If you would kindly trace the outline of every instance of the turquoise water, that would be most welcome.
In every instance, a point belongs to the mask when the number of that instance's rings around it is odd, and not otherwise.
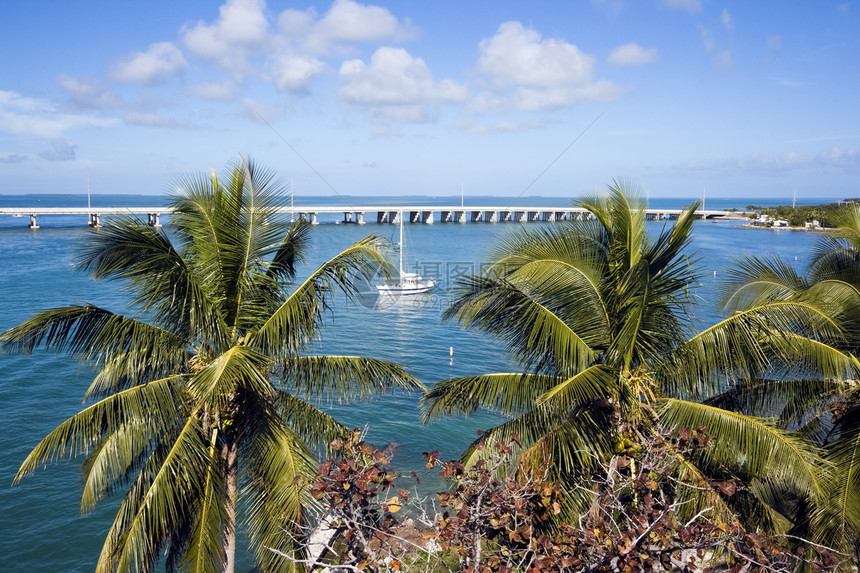
[[[87,370],[64,356],[40,353],[31,357],[0,356],[0,571],[90,571],[94,566],[115,505],[109,502],[87,517],[79,514],[80,487],[76,463],[63,463],[50,466],[10,488],[16,470],[35,444],[57,424],[80,409],[81,398],[90,380]],[[374,305],[374,298],[354,306],[338,305],[316,350],[329,353],[366,355],[403,363],[426,385],[443,378],[507,369],[505,357],[491,340],[462,331],[454,324],[440,322],[440,311],[446,303],[446,288],[459,272],[476,272],[494,238],[518,226],[514,224],[441,224],[408,226],[407,237],[414,267],[423,274],[437,277],[438,287],[431,293],[401,299],[393,304]],[[6,330],[42,308],[86,301],[122,311],[123,297],[116,287],[72,272],[72,245],[85,236],[85,218],[41,218],[35,231],[26,228],[27,218],[0,217],[0,329]],[[438,448],[444,458],[454,457],[474,439],[476,430],[491,425],[495,419],[488,415],[446,420],[422,427],[416,407],[417,395],[395,394],[371,402],[332,406],[333,413],[350,426],[369,427],[369,440],[381,446],[393,441],[400,445],[393,463],[399,470],[419,472],[423,484],[433,488],[435,474],[424,467],[420,452]],[[711,301],[712,288],[732,259],[745,254],[774,254],[802,267],[808,259],[816,236],[802,232],[739,229],[732,221],[696,223],[694,249],[699,254],[703,271],[699,317],[706,324],[719,317]],[[371,232],[391,236],[392,226],[369,224],[364,226],[322,225],[315,227],[310,257],[314,266]],[[1,205],[31,205],[35,196],[24,198],[0,197]],[[708,209],[765,203],[751,199],[723,205],[709,199]],[[129,206],[158,204],[151,197],[125,198]],[[58,207],[81,198],[55,197],[45,199]],[[105,204],[118,205],[119,197],[101,198]],[[542,199],[545,205],[564,205],[558,199]],[[683,201],[674,201],[659,207],[683,206]],[[454,362],[449,360],[449,348],[454,347]]]

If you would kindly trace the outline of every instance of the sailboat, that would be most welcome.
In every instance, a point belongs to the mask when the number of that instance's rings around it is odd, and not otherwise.
[[[380,295],[397,295],[420,294],[428,291],[435,286],[435,280],[431,278],[425,279],[418,273],[407,273],[403,271],[404,248],[403,229],[403,213],[401,210],[398,215],[399,219],[399,261],[398,266],[399,280],[376,285]]]

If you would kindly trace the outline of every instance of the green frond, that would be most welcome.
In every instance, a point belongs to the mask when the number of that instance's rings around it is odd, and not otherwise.
[[[482,407],[506,416],[516,416],[524,414],[534,408],[539,397],[550,391],[566,379],[556,376],[521,373],[495,373],[491,374],[448,379],[436,382],[421,399],[419,406],[423,413],[424,423],[439,417],[459,414],[467,416]]]
[[[329,444],[350,429],[345,426],[326,413],[305,401],[282,390],[278,390],[274,405],[276,410],[286,425],[299,436],[305,444],[321,452],[327,450]]]
[[[128,366],[136,366],[138,373],[164,374],[178,371],[184,363],[186,350],[184,340],[169,332],[141,321],[123,316],[92,305],[82,305],[56,308],[43,311],[17,326],[0,334],[0,348],[7,352],[31,353],[35,347],[43,346],[48,349],[67,352],[91,363],[102,364],[120,359]]]
[[[554,408],[565,410],[597,400],[618,395],[618,381],[612,370],[601,364],[596,364],[561,381],[552,388],[538,397],[536,401],[537,405],[551,404]]]
[[[762,415],[766,417],[777,418],[781,427],[786,427],[791,423],[797,424],[820,412],[827,402],[831,401],[833,396],[839,394],[845,383],[832,379],[757,379],[742,381],[725,391],[704,400],[707,405],[750,415]]]
[[[375,270],[388,265],[381,240],[374,236],[369,236],[357,242],[323,264],[298,286],[267,319],[248,335],[246,344],[257,348],[277,361],[297,355],[312,338],[322,321],[322,313],[326,307],[326,298],[339,291],[351,299],[357,292],[357,279],[369,280]]]
[[[309,399],[336,402],[348,402],[352,399],[365,399],[395,389],[402,389],[408,391],[424,391],[423,385],[402,367],[393,363],[374,359],[355,356],[302,356],[285,359],[282,363],[282,380],[291,393]]]
[[[267,375],[270,365],[268,358],[245,346],[234,346],[193,375],[188,382],[189,390],[196,400],[219,409],[225,408],[235,392],[240,389],[264,396],[272,396],[274,391]]]
[[[797,329],[812,336],[820,336],[828,340],[839,335],[839,326],[819,307],[800,301],[776,301],[745,311],[740,311],[695,335],[665,358],[657,367],[658,379],[670,393],[687,392],[700,395],[715,385],[756,378],[774,368],[780,368],[793,362],[807,371],[816,370],[824,376],[844,376],[855,368],[852,358],[840,354],[835,348],[808,337],[792,334]]]
[[[223,524],[227,521],[226,510],[226,501],[227,497],[222,467],[219,463],[218,438],[218,430],[213,430],[207,457],[210,461],[206,470],[205,480],[196,496],[197,504],[193,512],[193,524],[182,561],[184,570],[194,573],[217,573],[222,571],[226,557],[224,550],[224,533]]]
[[[57,460],[69,455],[86,454],[97,445],[104,434],[112,432],[128,424],[147,422],[153,433],[158,434],[169,430],[175,422],[177,416],[181,416],[187,410],[181,393],[182,377],[174,376],[131,388],[108,397],[86,408],[65,421],[45,437],[30,453],[17,472],[14,484],[40,466]]]
[[[610,318],[607,314],[607,308],[600,289],[601,273],[599,268],[595,268],[586,263],[555,259],[535,259],[516,266],[505,275],[504,279],[524,292],[532,293],[539,292],[543,301],[550,301],[553,312],[564,322],[576,326],[584,340],[596,340],[609,331]],[[510,267],[514,263],[504,263]]]
[[[158,556],[158,550],[170,537],[172,532],[186,517],[198,493],[203,491],[210,464],[219,462],[209,457],[209,444],[202,432],[199,421],[191,415],[171,442],[165,443],[152,454],[123,500],[104,545],[96,569],[97,573],[117,572],[122,573],[149,569]]]
[[[722,306],[731,312],[751,309],[768,303],[775,300],[788,300],[798,295],[809,286],[792,265],[778,257],[762,258],[747,256],[737,261],[724,272],[728,279],[720,284],[718,298],[723,301]]]
[[[159,326],[185,338],[205,332],[210,338],[219,336],[219,314],[215,310],[211,292],[207,292],[187,259],[175,249],[165,231],[151,226],[135,218],[121,217],[111,221],[110,225],[90,232],[88,242],[81,247],[77,260],[77,269],[89,272],[96,279],[118,280],[122,283],[134,306]]]
[[[291,225],[275,251],[267,271],[270,276],[282,280],[292,280],[296,274],[296,262],[306,262],[304,254],[308,247],[312,225],[303,219],[299,219]]]
[[[474,328],[492,335],[502,341],[513,355],[529,369],[553,368],[561,372],[581,370],[594,360],[595,352],[583,336],[590,336],[598,326],[592,316],[582,313],[585,319],[584,333],[580,334],[576,329],[580,324],[570,325],[557,314],[566,311],[562,308],[553,308],[559,301],[543,295],[539,290],[525,291],[505,280],[492,280],[479,277],[466,277],[458,280],[454,302],[443,312],[443,320],[455,319],[465,328]]]
[[[248,507],[247,524],[252,548],[263,570],[273,573],[289,573],[295,571],[295,563],[272,552],[271,547],[301,559],[303,548],[302,541],[306,533],[307,518],[304,509],[314,506],[313,499],[308,495],[306,485],[316,476],[316,463],[298,435],[284,427],[279,428],[272,424],[269,432],[255,432],[251,467],[253,471],[245,490]]]
[[[855,407],[839,424],[838,438],[826,449],[827,459],[833,466],[832,479],[827,484],[827,499],[819,508],[815,515],[817,527],[817,540],[832,547],[850,551],[855,549],[856,540],[860,537],[860,415]]]
[[[716,460],[749,476],[797,487],[816,498],[822,495],[827,470],[813,447],[793,434],[767,423],[763,420],[698,403],[671,399],[666,401],[659,412],[660,422],[670,428],[678,429],[682,428],[695,429],[704,425],[707,433],[714,437],[715,445],[707,454]]]
[[[134,470],[140,459],[149,450],[153,437],[153,430],[148,421],[137,420],[124,424],[105,436],[95,445],[81,468],[83,491],[81,498],[81,512],[86,514],[93,510],[97,503],[115,491]]]

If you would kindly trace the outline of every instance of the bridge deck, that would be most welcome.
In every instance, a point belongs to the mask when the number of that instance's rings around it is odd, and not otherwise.
[[[343,222],[364,224],[365,213],[376,213],[376,223],[396,223],[401,212],[407,217],[405,223],[433,223],[438,212],[440,222],[526,222],[566,220],[582,218],[587,213],[586,209],[569,206],[441,206],[435,205],[393,206],[330,206],[308,205],[280,208],[279,213],[301,215],[316,224],[318,214],[329,214],[344,213]],[[159,215],[168,215],[173,211],[166,207],[0,207],[0,215],[30,216],[30,228],[38,228],[36,222],[37,216],[64,215],[88,215],[90,226],[99,226],[101,215],[146,215],[150,225],[159,226]],[[675,218],[683,211],[679,209],[646,209],[646,214],[653,219]],[[696,215],[701,218],[719,218],[729,214],[724,211],[707,211],[699,210]]]

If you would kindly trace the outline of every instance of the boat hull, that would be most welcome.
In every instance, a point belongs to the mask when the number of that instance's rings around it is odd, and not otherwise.
[[[411,284],[403,285],[399,284],[391,285],[377,285],[376,287],[380,295],[405,295],[426,293],[435,286],[435,281],[424,281],[417,284]]]

